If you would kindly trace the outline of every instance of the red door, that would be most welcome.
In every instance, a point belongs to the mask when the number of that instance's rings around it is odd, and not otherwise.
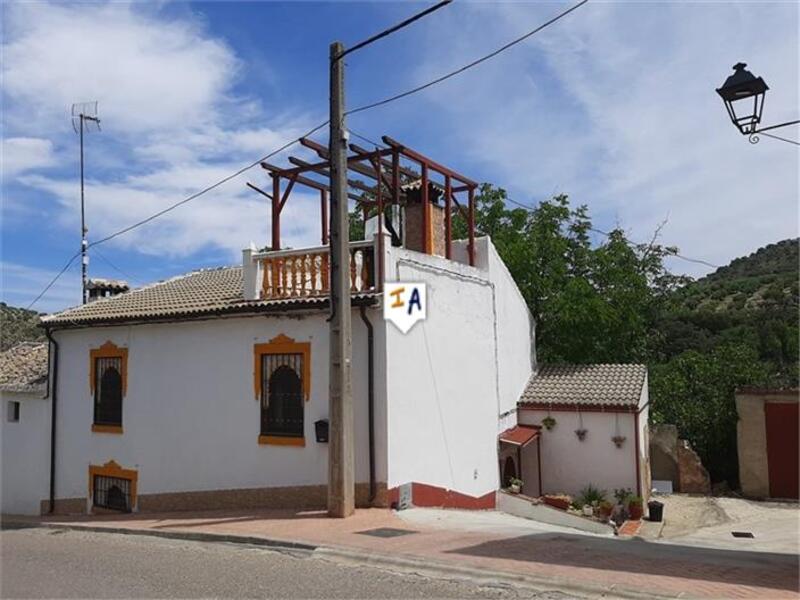
[[[770,496],[774,498],[790,498],[797,499],[799,495],[798,474],[800,470],[800,445],[798,441],[798,431],[800,427],[798,421],[800,403],[766,403],[765,408],[769,483]]]

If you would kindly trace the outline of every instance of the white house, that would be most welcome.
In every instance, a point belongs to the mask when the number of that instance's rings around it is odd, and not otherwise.
[[[83,512],[93,506],[144,510],[263,506],[324,507],[327,475],[327,445],[316,438],[315,423],[328,417],[328,297],[290,293],[273,298],[271,275],[277,260],[286,274],[301,260],[319,265],[326,248],[262,253],[245,250],[243,266],[200,271],[52,315],[43,319],[59,361],[51,374],[51,398],[56,404],[54,509],[59,512]],[[380,293],[365,284],[353,293],[353,382],[358,505],[386,505],[399,498],[399,486],[412,483],[414,504],[492,507],[498,486],[497,433],[515,419],[515,405],[533,370],[533,326],[526,305],[488,238],[475,240],[476,266],[383,243],[385,279],[427,283],[427,318],[404,335],[382,317]],[[369,242],[352,244],[355,253],[377,256],[378,236]],[[457,255],[466,256],[462,243],[454,242]],[[368,389],[370,364],[374,375],[373,390]],[[370,414],[374,441],[370,445]]]
[[[2,474],[0,481],[0,507],[3,513],[39,513],[39,500],[47,497],[50,438],[50,403],[47,399],[47,377],[48,355],[46,343],[22,342],[0,354],[0,397],[3,413],[0,431]]]

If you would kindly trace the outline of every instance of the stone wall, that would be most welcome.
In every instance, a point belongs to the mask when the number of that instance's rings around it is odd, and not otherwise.
[[[653,480],[667,480],[672,482],[674,491],[684,493],[711,494],[710,476],[698,456],[686,440],[679,439],[676,425],[667,424],[653,425],[650,435],[650,457]]]

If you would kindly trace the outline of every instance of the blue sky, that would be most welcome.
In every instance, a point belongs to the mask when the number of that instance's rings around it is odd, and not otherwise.
[[[663,220],[662,241],[679,246],[683,254],[720,264],[798,232],[798,147],[768,139],[752,146],[732,128],[714,91],[740,60],[770,84],[765,110],[767,123],[798,118],[798,4],[759,2],[646,3],[593,1],[526,42],[472,70],[410,98],[350,118],[350,128],[373,139],[388,134],[477,180],[504,186],[515,200],[532,204],[555,193],[568,193],[575,203],[587,203],[598,227],[623,226],[632,239],[647,239]],[[87,136],[87,217],[90,240],[100,238],[169,205],[258,158],[327,118],[327,55],[333,38],[351,45],[427,5],[401,2],[83,3],[3,3],[2,300],[26,306],[79,247],[78,141],[70,126],[70,103],[98,99],[104,131]],[[350,57],[347,63],[347,103],[350,108],[403,91],[479,57],[550,18],[570,4],[559,2],[457,2],[412,26]],[[236,263],[251,240],[261,245],[268,240],[268,208],[244,183],[268,183],[260,169],[255,169],[152,223],[99,247],[91,257],[90,274],[147,283],[197,268]],[[317,243],[317,204],[301,191],[294,195],[283,216],[283,243],[295,246]],[[35,307],[50,312],[80,301],[78,261]],[[709,269],[677,259],[671,268],[697,276]],[[799,131],[789,128],[782,133],[796,139]]]

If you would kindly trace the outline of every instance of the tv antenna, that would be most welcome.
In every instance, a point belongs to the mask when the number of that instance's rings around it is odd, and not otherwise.
[[[97,101],[72,104],[71,112],[73,130],[80,135],[80,188],[81,210],[81,254],[82,276],[82,303],[86,305],[87,299],[88,285],[87,272],[89,260],[88,255],[87,228],[85,222],[84,177],[84,132],[100,131],[100,120],[97,116]]]

